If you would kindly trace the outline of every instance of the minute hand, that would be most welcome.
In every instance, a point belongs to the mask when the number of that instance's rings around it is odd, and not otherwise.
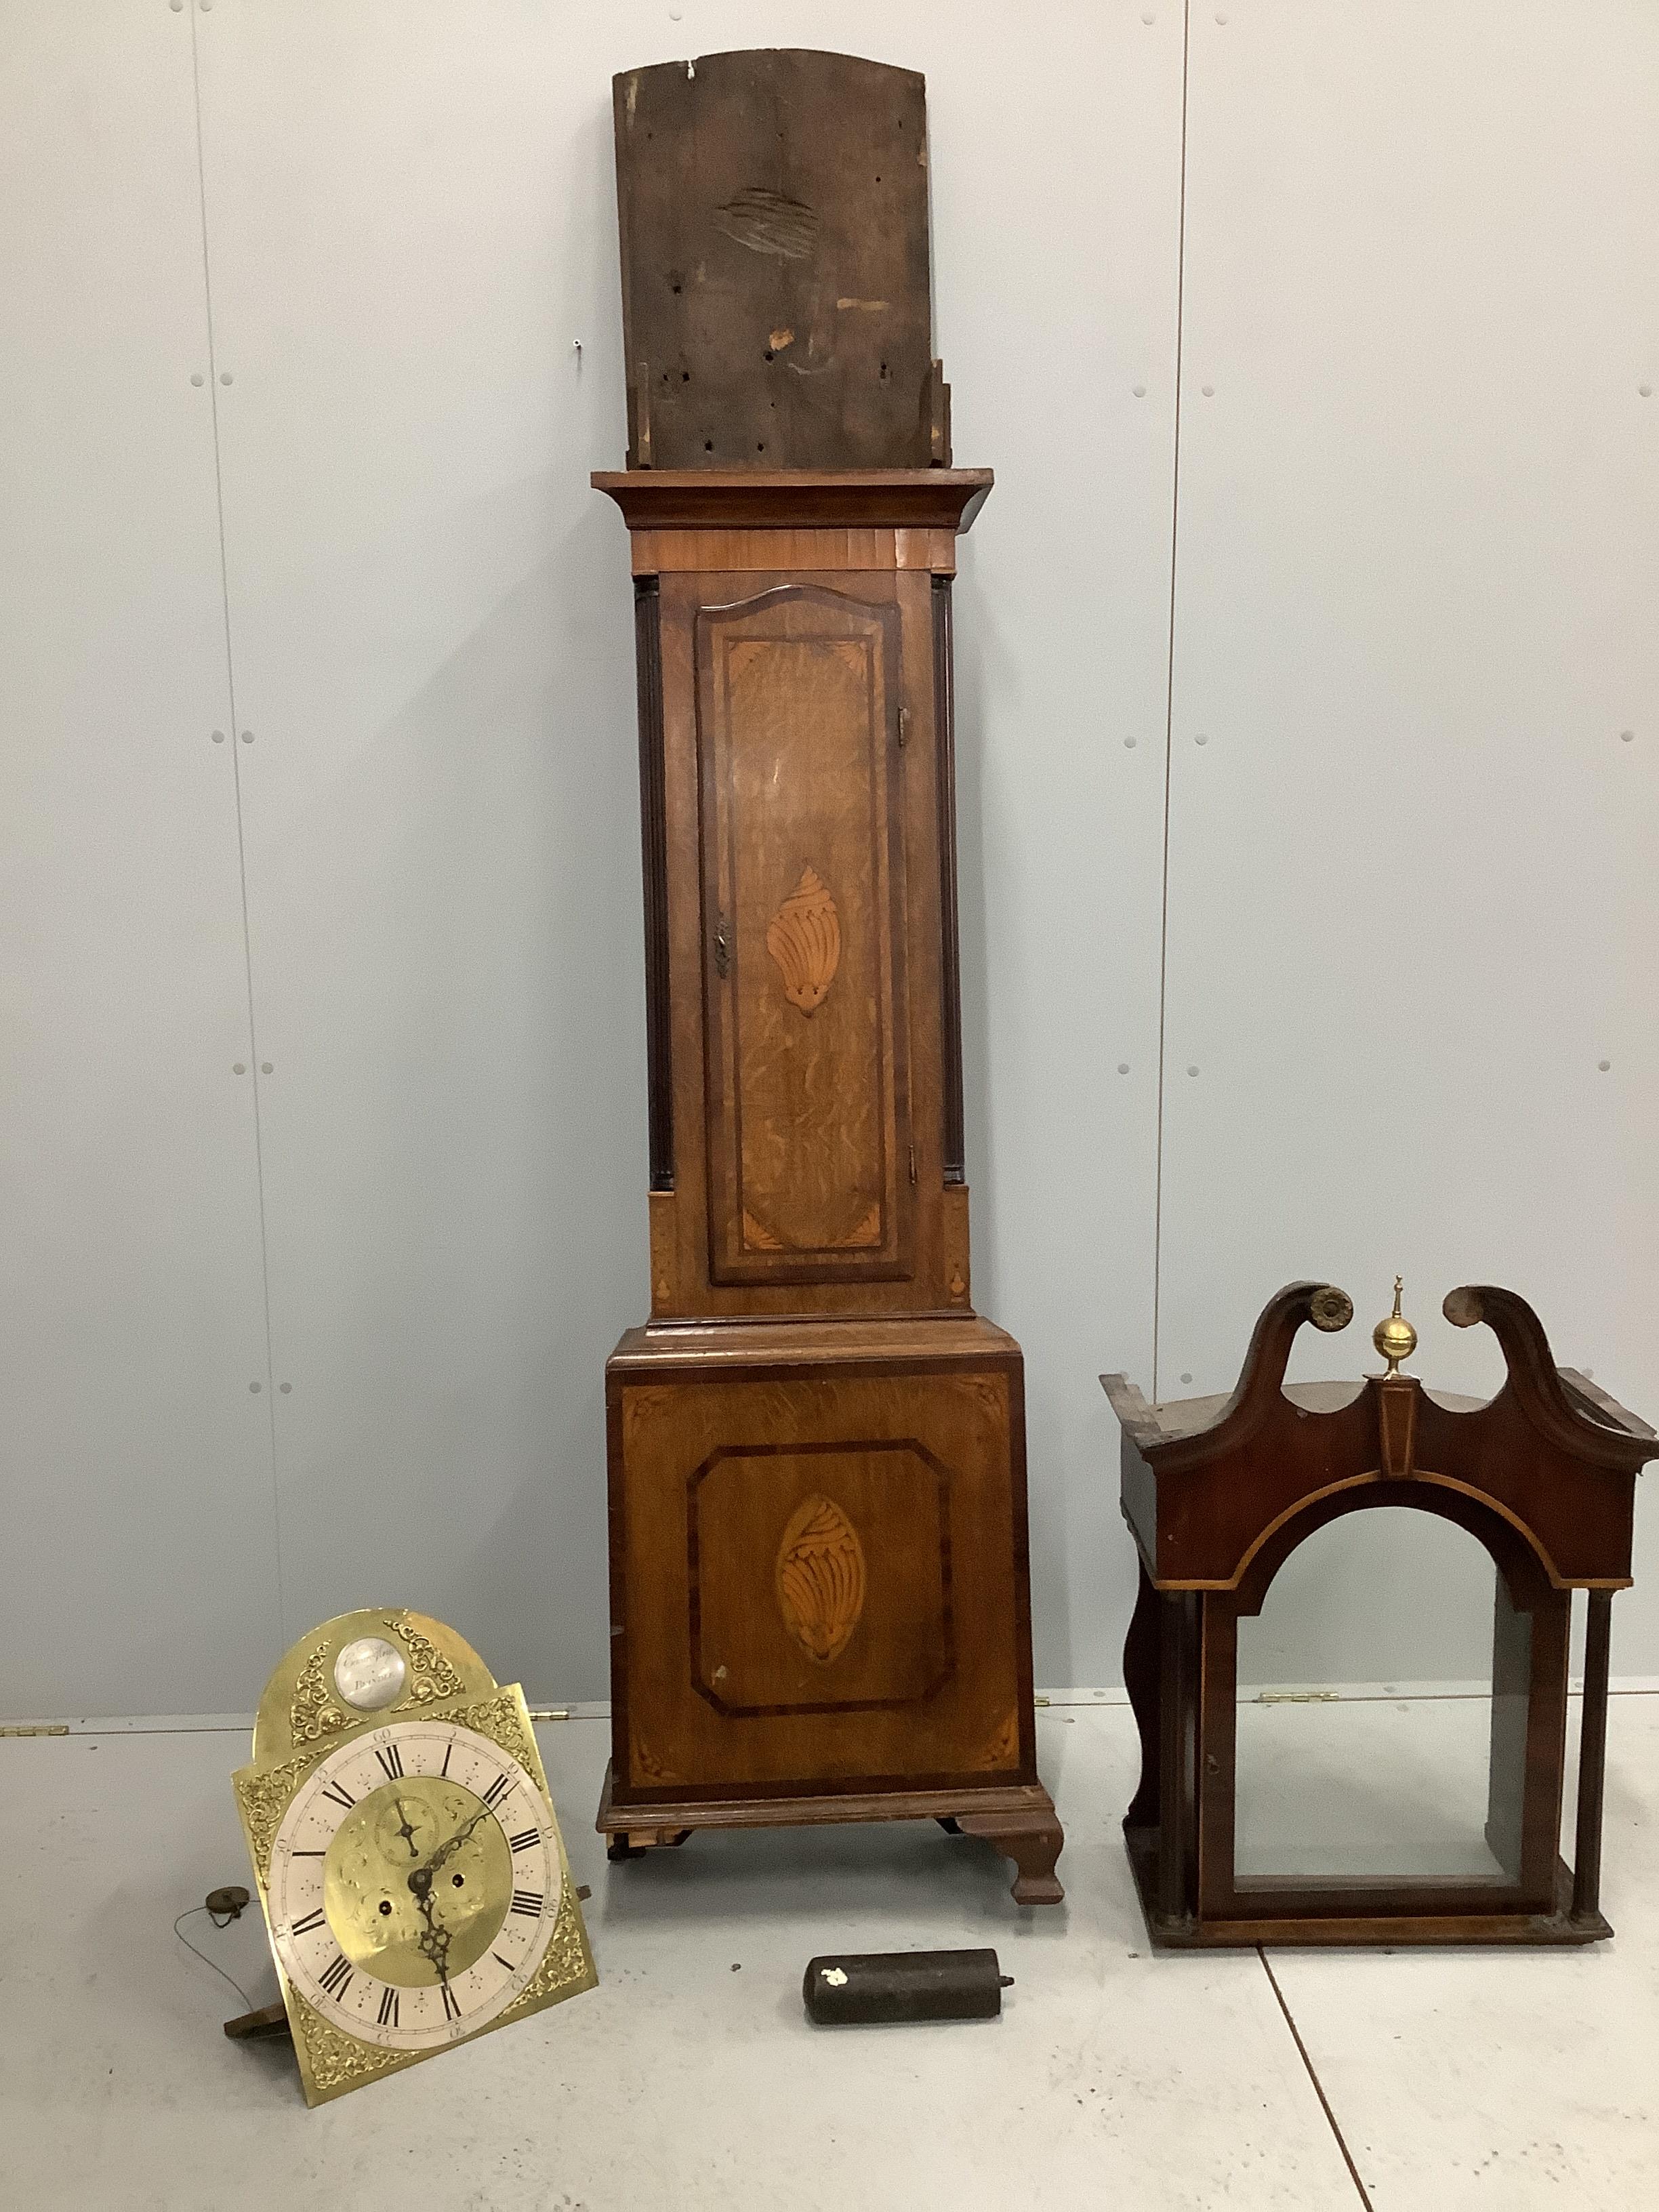
[[[414,1869],[409,1878],[410,1887],[423,1890],[429,1887],[431,1878],[449,1856],[465,1842],[484,1819],[491,1817],[487,1808],[481,1808],[480,1812],[464,1823],[432,1856],[422,1867]]]

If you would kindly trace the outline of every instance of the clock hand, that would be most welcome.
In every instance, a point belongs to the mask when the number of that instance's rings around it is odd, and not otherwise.
[[[488,1808],[481,1808],[479,1813],[464,1823],[433,1855],[424,1865],[413,1869],[406,1879],[425,1925],[417,1940],[417,1949],[434,1965],[441,1984],[447,1987],[447,1961],[453,1932],[436,1917],[434,1906],[433,1888],[434,1873],[489,1814]]]
[[[481,1808],[480,1811],[465,1822],[434,1852],[423,1867],[412,1871],[409,1878],[411,1888],[416,1887],[417,1875],[425,1875],[428,1880],[422,1887],[428,1887],[430,1878],[462,1843],[465,1841],[482,1821],[490,1816],[488,1808]]]
[[[399,1833],[410,1844],[412,1858],[418,1858],[419,1853],[415,1839],[415,1831],[410,1821],[407,1808],[399,1796],[393,1801],[400,1816]]]
[[[435,1967],[441,1986],[447,1987],[447,1959],[452,1938],[450,1931],[434,1918],[429,1876],[416,1887],[417,1875],[427,1870],[418,1869],[410,1876],[410,1886],[415,1893],[416,1904],[425,1923],[425,1929],[417,1939],[417,1948]]]

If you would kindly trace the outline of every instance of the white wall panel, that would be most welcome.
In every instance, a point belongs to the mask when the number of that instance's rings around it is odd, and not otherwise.
[[[0,9],[0,226],[5,249],[4,335],[0,343],[0,748],[6,859],[0,880],[5,1182],[0,1329],[4,1535],[0,1543],[0,1714],[240,1709],[256,1696],[277,1619],[252,1082],[231,1071],[250,1059],[232,746],[210,736],[228,723],[189,18],[166,7],[14,5]]]
[[[645,1313],[644,1091],[630,599],[623,529],[586,480],[623,448],[609,79],[638,62],[756,42],[834,44],[927,70],[933,121],[939,331],[957,398],[958,454],[999,468],[1000,488],[967,547],[959,610],[970,1091],[981,1163],[979,1301],[1030,1339],[1043,1665],[1107,1668],[1118,1626],[1099,1607],[1102,1538],[1115,1528],[1096,1352],[1109,1334],[1150,1350],[1159,716],[1165,637],[1180,40],[1174,16],[1153,35],[1128,9],[1059,10],[1041,44],[1012,10],[977,10],[945,46],[923,6],[657,8],[221,3],[200,25],[214,302],[229,389],[221,395],[231,607],[242,748],[271,1269],[288,1629],[379,1589],[466,1623],[501,1668],[568,1695],[605,1687],[602,1360],[618,1332]]]
[[[1225,1385],[1266,1293],[1303,1272],[1343,1280],[1368,1328],[1402,1267],[1431,1378],[1489,1385],[1496,1358],[1437,1320],[1447,1286],[1486,1276],[1532,1295],[1559,1351],[1644,1411],[1659,1405],[1653,1350],[1659,628],[1654,622],[1659,313],[1653,291],[1659,19],[1644,0],[1240,1],[1189,12],[1168,1],[688,1],[475,0],[83,0],[47,9],[0,0],[6,275],[1,688],[15,852],[6,880],[9,1464],[0,1680],[10,1711],[245,1705],[283,1640],[374,1592],[448,1613],[537,1692],[592,1696],[605,1686],[602,1360],[646,1304],[644,1085],[631,629],[624,532],[586,478],[623,449],[609,78],[635,64],[757,43],[831,46],[924,70],[930,87],[937,332],[955,396],[957,457],[998,471],[957,589],[964,1006],[977,1301],[1027,1346],[1038,1674],[1051,1680],[1114,1680],[1132,1578],[1101,1366],[1179,1392]],[[1399,1673],[1474,1671],[1408,1547]],[[1659,1516],[1649,1511],[1614,1666],[1659,1673]],[[1184,302],[1166,959],[1161,957],[1177,301]],[[1361,1325],[1306,1349],[1303,1372],[1370,1364]],[[198,55],[209,254],[203,264],[191,53]],[[215,406],[229,590],[220,592]],[[262,1201],[276,1366],[265,1370]]]
[[[1310,0],[1242,0],[1192,18],[1171,813],[1160,1388],[1224,1388],[1266,1294],[1298,1274],[1338,1279],[1356,1298],[1356,1329],[1307,1348],[1302,1371],[1359,1372],[1396,1267],[1425,1340],[1418,1370],[1449,1387],[1492,1388],[1502,1369],[1486,1332],[1462,1336],[1438,1318],[1443,1291],[1469,1279],[1510,1284],[1537,1305],[1558,1352],[1650,1415],[1659,1403],[1653,1142],[1659,1087],[1651,974],[1659,941],[1659,629],[1654,620],[1658,404],[1651,250],[1659,214],[1659,14],[1631,0],[1493,0],[1332,9]],[[1635,1595],[1617,1609],[1616,1671],[1659,1668],[1659,1510],[1646,1500]],[[1433,1589],[1397,1563],[1411,1674],[1463,1673]]]

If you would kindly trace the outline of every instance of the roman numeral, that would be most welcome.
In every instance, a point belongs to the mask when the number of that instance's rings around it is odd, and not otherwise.
[[[513,1893],[510,1911],[539,1918],[544,1905],[544,1893],[515,1889]]]
[[[389,2026],[397,2028],[399,2025],[399,2004],[398,1990],[388,1986],[383,1993],[378,2015],[378,2025],[383,2027]]]
[[[329,1967],[319,1978],[320,1986],[338,2002],[343,2001],[345,1991],[353,1978],[353,1971],[343,1955],[337,1954]]]
[[[338,1804],[343,1809],[351,1809],[356,1802],[356,1799],[337,1783],[331,1783],[324,1787],[322,1795]]]
[[[495,1960],[510,1973],[514,1973],[519,1970],[506,1960],[497,1952],[492,1951],[491,1955]]]
[[[441,1778],[447,1778],[449,1769],[450,1761],[453,1748],[453,1738],[447,1747],[441,1771]]]
[[[512,1778],[505,1775],[499,1775],[483,1794],[483,1802],[492,1810],[495,1809],[514,1786]]]
[[[531,1848],[540,1841],[539,1829],[532,1827],[510,1838],[510,1851],[515,1854]]]
[[[321,1858],[325,1857],[326,1852],[322,1850],[301,1850],[296,1849],[290,1851],[289,1856],[293,1857]]]
[[[460,2009],[446,1979],[441,1986],[446,2019],[458,2021],[460,2017]]]
[[[290,1928],[290,1936],[296,1936],[310,1932],[324,1924],[325,1916],[321,1910],[315,1910],[302,1919],[293,1923]]]
[[[398,1747],[395,1742],[387,1746],[376,1747],[375,1756],[381,1765],[388,1780],[403,1779],[404,1771]]]

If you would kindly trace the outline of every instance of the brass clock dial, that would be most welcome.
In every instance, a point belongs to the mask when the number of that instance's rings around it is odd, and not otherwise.
[[[307,2098],[313,2104],[596,1985],[585,1929],[521,1691],[498,1687],[469,1645],[427,1616],[363,1611],[324,1625],[295,1647],[275,1672],[262,1705],[252,1763],[234,1781]]]
[[[325,2019],[345,2032],[388,2050],[427,2051],[457,2040],[490,2022],[525,1990],[544,1954],[562,1902],[562,1870],[538,1790],[518,1761],[489,1738],[453,1723],[418,1721],[385,1726],[354,1739],[322,1759],[295,1796],[272,1845],[268,1891],[273,1945],[288,1979]]]

